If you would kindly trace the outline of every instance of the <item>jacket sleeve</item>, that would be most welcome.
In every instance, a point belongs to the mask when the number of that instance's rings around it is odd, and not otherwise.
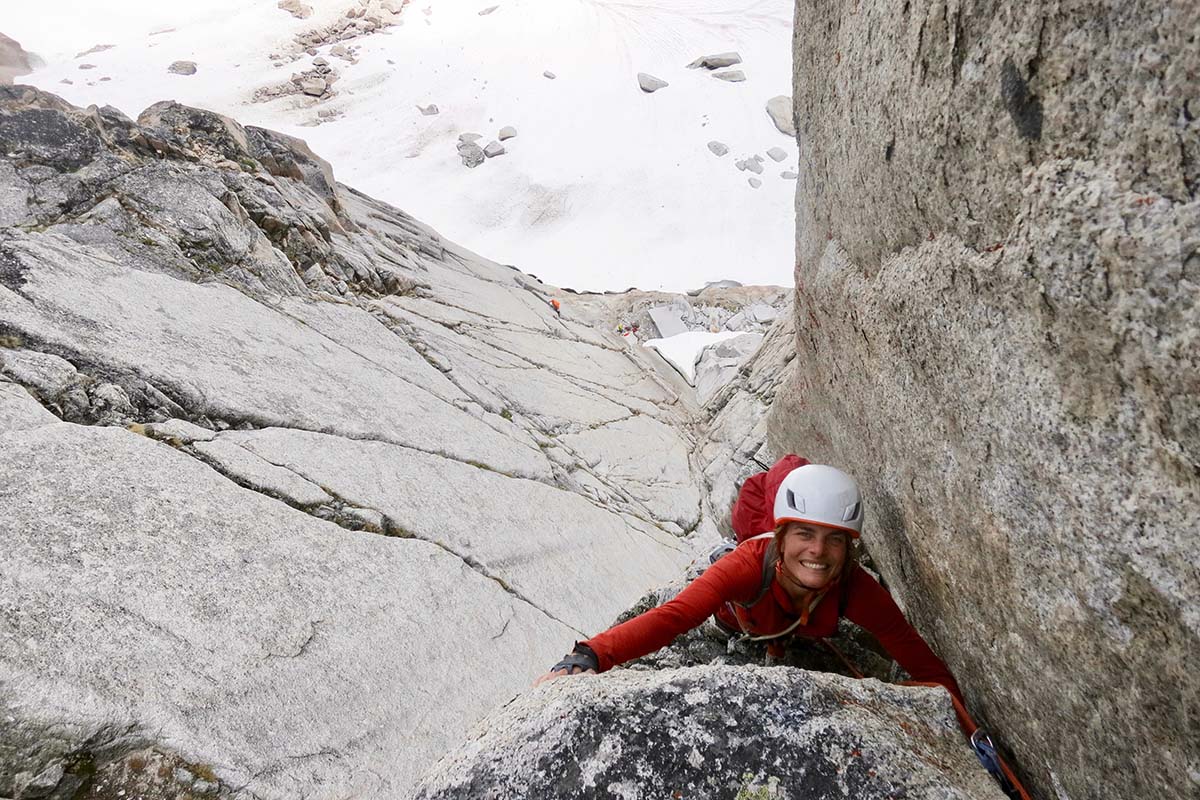
[[[582,643],[588,645],[597,655],[601,672],[664,647],[681,634],[695,627],[717,611],[723,603],[730,600],[747,601],[757,594],[761,580],[761,561],[747,548],[739,548],[720,559],[692,582],[675,598],[634,618],[613,627]]]
[[[906,619],[889,593],[865,570],[858,568],[853,571],[845,612],[847,618],[869,631],[898,663],[911,675],[914,681],[941,684],[961,703],[963,699],[960,689],[946,665],[936,656],[925,641]]]

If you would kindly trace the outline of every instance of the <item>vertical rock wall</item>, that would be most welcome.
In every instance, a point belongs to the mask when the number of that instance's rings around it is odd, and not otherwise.
[[[796,11],[794,95],[802,174],[797,196],[797,359],[771,413],[772,446],[843,466],[861,478],[871,507],[865,539],[916,623],[956,671],[973,705],[1011,747],[1032,790],[1048,798],[1192,797],[1200,791],[1200,708],[1195,663],[1200,651],[1200,580],[1194,555],[1200,526],[1200,93],[1200,6],[1193,2],[979,2],[827,3],[799,0]]]

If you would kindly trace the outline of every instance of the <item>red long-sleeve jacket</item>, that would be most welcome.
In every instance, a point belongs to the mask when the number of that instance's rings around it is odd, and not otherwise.
[[[724,608],[726,603],[748,603],[761,591],[763,560],[771,539],[750,539],[712,565],[674,599],[583,642],[597,654],[600,672],[664,647],[677,636],[693,628]],[[854,563],[836,585],[830,587],[819,604],[809,612],[807,623],[794,628],[793,635],[808,637],[828,637],[836,631],[840,605],[844,605],[844,616],[873,634],[893,658],[916,680],[944,685],[960,702],[963,697],[951,673],[906,619],[889,594],[871,575]],[[802,615],[775,578],[763,598],[739,614],[745,629],[758,636],[782,632]],[[726,610],[720,615],[728,623],[733,623]]]

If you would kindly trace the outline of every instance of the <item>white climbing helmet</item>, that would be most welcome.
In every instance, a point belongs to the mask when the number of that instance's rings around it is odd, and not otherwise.
[[[777,492],[774,507],[775,526],[791,521],[808,522],[846,531],[854,538],[860,537],[864,517],[862,499],[857,483],[851,476],[831,466],[810,464],[794,469],[786,475]]]

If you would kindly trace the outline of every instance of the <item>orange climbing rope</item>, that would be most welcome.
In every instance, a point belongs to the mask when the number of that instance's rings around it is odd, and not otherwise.
[[[961,726],[975,747],[974,737],[981,729],[968,712],[964,704],[951,693],[950,697]],[[996,751],[996,760],[1007,779],[1017,794],[1020,800],[1030,800],[1030,796],[1004,759]],[[855,678],[862,679],[866,677],[848,657],[831,642],[821,637],[819,641],[841,661]],[[929,682],[907,681],[899,685],[946,688],[940,684]],[[988,741],[990,746],[990,737]]]

